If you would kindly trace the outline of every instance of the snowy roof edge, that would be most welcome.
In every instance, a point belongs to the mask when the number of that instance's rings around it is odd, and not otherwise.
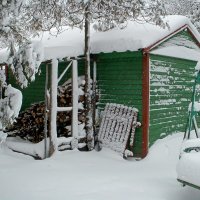
[[[174,15],[166,17],[165,21],[168,22],[171,30],[161,31],[154,25],[148,25],[140,24],[140,31],[134,39],[132,34],[134,31],[131,26],[128,31],[116,29],[101,33],[102,32],[93,32],[93,36],[91,40],[91,53],[95,54],[102,53],[122,52],[129,51],[137,51],[142,48],[144,52],[148,52],[174,35],[185,29],[187,29],[200,49],[200,34],[188,18],[183,16],[172,16]],[[83,55],[84,50],[83,36],[83,31],[72,30],[64,32],[70,36],[75,35],[70,41],[64,41],[59,39],[70,37],[64,37],[60,34],[56,39],[55,37],[50,40],[47,37],[46,41],[42,40],[40,41],[44,46],[43,50],[45,55],[42,62],[44,62],[53,58],[52,55],[59,59],[66,57]],[[5,49],[0,51],[0,63],[8,63],[8,53]],[[149,37],[150,33],[156,33],[152,36],[156,37]],[[133,24],[137,29],[138,25]],[[149,26],[152,26],[149,30]],[[146,31],[150,31],[147,34]],[[115,36],[119,34],[121,36]]]

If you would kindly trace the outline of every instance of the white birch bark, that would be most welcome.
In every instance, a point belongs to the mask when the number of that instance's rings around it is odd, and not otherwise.
[[[92,115],[92,108],[91,95],[90,76],[90,5],[89,2],[85,9],[85,60],[85,94],[86,120],[86,126],[87,144],[88,150],[92,150],[94,147],[94,138],[93,134]]]
[[[50,120],[50,156],[54,154],[57,149],[57,121],[56,123],[57,115],[57,85],[58,79],[57,81],[58,73],[58,61],[57,59],[53,59],[52,61],[51,78],[51,97]]]

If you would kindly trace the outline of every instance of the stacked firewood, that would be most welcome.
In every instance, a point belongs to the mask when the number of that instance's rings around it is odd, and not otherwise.
[[[40,142],[44,137],[44,132],[45,110],[45,104],[44,102],[40,102],[30,106],[29,108],[19,114],[19,115],[12,127],[7,130],[8,132],[12,132],[12,136],[14,135],[30,141],[36,143]],[[71,135],[72,110],[67,112],[58,112],[57,117],[57,131],[58,137],[70,137]],[[67,82],[63,85],[58,87],[58,96],[57,98],[59,107],[68,107],[72,106],[72,90],[71,81]],[[85,119],[85,114],[83,106],[84,102],[84,94],[83,90],[84,88],[84,82],[79,80],[79,104],[78,115],[79,125],[83,127],[84,127]]]

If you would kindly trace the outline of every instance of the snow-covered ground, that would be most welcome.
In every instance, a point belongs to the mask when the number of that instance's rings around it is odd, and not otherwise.
[[[199,171],[200,163],[200,158],[199,160],[200,152],[200,139],[198,138],[193,138],[189,140],[186,140],[183,142],[180,159],[177,166],[177,175],[180,180],[185,181],[194,185],[200,187],[200,169]]]
[[[110,150],[105,148],[100,152],[93,151],[89,152],[70,151],[60,152],[52,158],[44,160],[34,160],[30,157],[12,152],[3,146],[0,151],[0,200],[7,200],[77,200],[106,200],[110,199],[119,200],[186,200],[199,200],[200,196],[200,191],[189,187],[182,187],[176,180],[176,166],[183,135],[178,133],[156,142],[150,150],[149,154],[145,159],[140,161],[132,160],[125,160],[118,154]]]

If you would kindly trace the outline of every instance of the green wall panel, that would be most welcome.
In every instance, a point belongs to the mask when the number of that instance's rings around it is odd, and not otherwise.
[[[46,66],[45,64],[41,64],[40,69],[41,70],[40,74],[37,74],[36,77],[35,81],[30,83],[29,84],[27,88],[21,89],[16,83],[16,81],[11,72],[10,70],[9,73],[8,82],[12,84],[15,87],[21,90],[23,95],[23,102],[21,110],[22,111],[29,107],[30,107],[31,104],[36,103],[42,101],[44,101],[45,80],[46,76]],[[71,66],[59,83],[59,85],[61,85],[70,78],[71,78]],[[58,78],[61,73],[62,75],[63,70],[67,67],[68,63],[64,62],[60,62],[59,64],[58,71]],[[84,65],[83,61],[79,61],[78,68],[78,73],[79,75],[83,75],[84,71]],[[51,67],[51,65],[49,65],[49,70]]]
[[[13,76],[11,71],[9,71],[9,75],[8,82],[13,86],[22,91],[23,99],[21,111],[22,111],[31,105],[31,104],[36,103],[42,101],[44,101],[44,96],[45,78],[45,67],[46,66],[42,65],[40,67],[41,73],[40,71],[40,75],[37,74],[34,82],[29,83],[27,88],[21,89],[21,87],[17,84],[14,76]]]
[[[150,138],[150,145],[158,139],[166,135],[176,132],[184,131],[186,123],[188,106],[190,102],[192,93],[192,87],[194,82],[194,78],[195,68],[196,62],[182,59],[166,57],[165,56],[151,55],[150,68]]]
[[[117,103],[138,108],[139,112],[139,120],[143,119],[142,118],[142,52],[126,52],[122,53],[104,53],[97,55],[97,76],[100,98],[98,105],[99,109],[102,110],[104,109],[106,103]],[[134,151],[135,155],[141,155],[142,145],[142,128],[137,129],[135,140]]]

